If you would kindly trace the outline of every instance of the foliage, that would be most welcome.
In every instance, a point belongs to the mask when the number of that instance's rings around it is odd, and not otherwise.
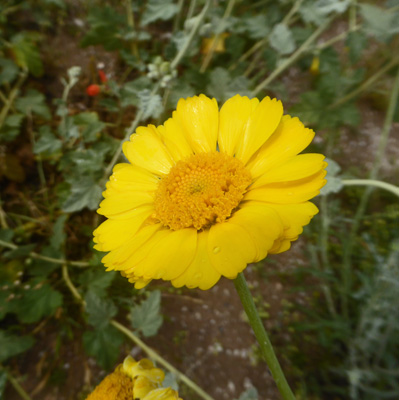
[[[202,93],[216,98],[220,105],[234,94],[279,97],[287,104],[287,112],[299,118],[318,133],[314,149],[328,155],[328,182],[320,196],[320,213],[307,233],[307,252],[311,267],[295,269],[295,287],[310,296],[306,305],[291,305],[284,321],[294,332],[291,345],[280,349],[290,367],[291,378],[308,398],[368,399],[398,397],[397,375],[398,323],[397,219],[399,214],[388,194],[373,192],[368,210],[356,221],[357,204],[361,201],[363,189],[343,186],[346,179],[367,177],[362,165],[356,165],[345,144],[362,141],[368,115],[384,116],[393,80],[394,55],[398,54],[398,1],[374,3],[344,0],[236,2],[229,16],[225,8],[231,2],[213,2],[201,21],[201,10],[206,1],[155,0],[77,4],[60,0],[7,0],[0,5],[0,190],[0,363],[14,374],[27,374],[28,350],[40,354],[40,332],[57,339],[51,343],[55,366],[63,363],[61,356],[73,341],[104,369],[114,368],[126,339],[112,321],[122,321],[144,339],[158,334],[165,319],[161,313],[161,290],[137,292],[114,272],[105,272],[101,262],[102,254],[93,250],[92,232],[101,220],[95,212],[121,142],[134,132],[136,124],[160,124],[170,116],[180,98]],[[209,53],[204,43],[221,33],[224,49]],[[250,388],[240,395],[239,400],[263,398],[261,389]],[[90,98],[84,89],[90,84],[99,84],[99,96]],[[0,398],[8,375],[0,368]],[[319,28],[323,34],[305,45]],[[67,283],[71,283],[84,302],[80,302]],[[272,76],[263,89],[255,93],[257,87]],[[385,171],[388,180],[398,171]],[[354,223],[359,228],[350,235]]]

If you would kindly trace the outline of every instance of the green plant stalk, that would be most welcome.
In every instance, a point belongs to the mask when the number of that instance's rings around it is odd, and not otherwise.
[[[11,91],[5,104],[0,113],[0,129],[1,129],[8,114],[19,92],[19,89],[25,80],[27,76],[27,71],[23,71],[20,75],[18,80],[15,85]]]
[[[7,371],[7,379],[18,393],[23,400],[32,400],[31,398],[22,387],[19,383],[17,379],[16,379],[11,375],[9,371]]]
[[[175,32],[179,29],[181,14],[182,16],[182,11],[184,3],[184,0],[179,0],[178,3],[178,11],[174,20],[173,28],[173,32]]]
[[[175,69],[182,59],[187,51],[198,30],[204,19],[207,13],[212,1],[211,0],[207,0],[201,12],[198,16],[198,18],[189,35],[184,45],[180,50],[171,63],[171,70]]]
[[[131,0],[125,0],[126,7],[127,21],[129,27],[133,32],[135,29],[134,16],[132,7],[131,2]],[[134,56],[138,59],[140,59],[136,39],[131,40],[131,51]]]
[[[361,25],[355,25],[355,26],[344,32],[340,34],[335,36],[328,40],[319,44],[319,45],[314,46],[314,50],[316,51],[320,51],[330,46],[335,43],[345,39],[348,35],[348,34],[356,31],[360,29]]]
[[[210,396],[202,389],[185,375],[175,368],[140,339],[130,330],[112,318],[109,323],[124,334],[135,343],[151,358],[163,366],[171,372],[201,397],[205,400],[215,400]],[[65,282],[73,297],[81,304],[85,307],[86,304],[78,290],[70,279],[69,277],[67,264],[64,264],[62,274]]]
[[[349,179],[345,180],[342,180],[342,184],[345,186],[364,186],[380,188],[390,192],[399,197],[399,187],[389,183],[377,180],[369,179]]]
[[[174,374],[176,377],[178,379],[198,394],[202,398],[205,400],[215,400],[210,396],[201,388],[191,380],[185,375],[179,371],[159,355],[132,332],[124,326],[115,320],[111,320],[110,324],[123,333],[136,344],[151,358]]]
[[[372,189],[371,185],[368,185],[361,198],[349,233],[349,237],[344,247],[343,258],[343,282],[344,298],[343,307],[344,315],[349,316],[348,303],[348,299],[352,284],[352,255],[354,240],[360,226],[360,222],[365,213],[367,205]],[[399,91],[399,68],[398,68],[392,89],[388,107],[377,151],[373,165],[369,175],[370,180],[375,184],[387,144],[395,110],[398,101]]]
[[[210,63],[217,45],[222,33],[220,27],[223,27],[225,20],[230,16],[234,6],[235,0],[229,0],[228,4],[227,5],[223,16],[217,29],[217,33],[214,38],[210,49],[208,53],[206,54],[204,59],[200,68],[200,73],[205,73],[206,70]]]
[[[256,308],[251,294],[248,287],[243,273],[239,273],[234,281],[235,287],[242,303],[250,324],[254,332],[260,347],[262,354],[265,359],[270,370],[281,395],[284,400],[295,400],[295,397],[290,388],[273,349],[272,345],[266,332]]]
[[[186,17],[187,20],[191,19],[195,9],[196,5],[196,0],[191,0],[190,2],[188,11]]]
[[[399,63],[399,58],[394,58],[387,64],[386,64],[356,89],[346,95],[338,100],[328,107],[328,110],[332,110],[357,96],[362,92],[367,89],[375,83],[378,79],[392,68]]]
[[[281,63],[279,67],[274,70],[268,77],[255,87],[252,93],[253,96],[255,96],[264,89],[276,78],[286,69],[294,63],[304,52],[308,50],[312,43],[327,29],[330,24],[332,20],[330,18],[316,30],[294,53],[283,62]]]
[[[62,259],[60,259],[44,256],[34,252],[27,253],[29,257],[58,264],[66,264],[77,267],[86,267],[90,265],[88,262],[78,261],[73,261]],[[0,240],[0,246],[2,246],[10,249],[15,250],[19,248],[20,247],[11,243]]]

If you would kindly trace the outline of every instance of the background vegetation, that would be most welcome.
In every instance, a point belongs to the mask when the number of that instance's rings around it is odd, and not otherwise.
[[[109,370],[131,349],[131,340],[172,372],[168,382],[178,379],[184,399],[211,398],[167,363],[185,342],[189,328],[174,330],[173,315],[180,319],[180,298],[201,296],[194,290],[175,290],[161,283],[150,284],[150,288],[137,292],[118,274],[103,271],[100,253],[92,249],[92,231],[101,221],[96,212],[106,180],[121,154],[121,143],[140,124],[161,123],[170,116],[179,98],[204,93],[222,103],[234,94],[262,97],[268,95],[282,99],[286,112],[297,116],[318,133],[311,151],[323,152],[330,158],[328,184],[317,201],[321,211],[305,232],[305,236],[283,260],[293,268],[282,268],[277,255],[249,271],[257,296],[257,302],[298,398],[309,399],[399,399],[399,212],[398,197],[399,155],[398,99],[399,79],[399,1],[392,0],[370,3],[353,0],[281,0],[277,1],[157,0],[118,1],[4,0],[0,6],[0,225],[0,398],[83,398],[99,380],[103,369]],[[139,339],[155,336],[165,320],[176,347],[162,347],[155,354]],[[78,376],[74,388],[67,385],[73,356],[86,352],[78,361],[93,377]],[[271,306],[264,284],[283,281],[285,290]],[[240,400],[275,396],[257,384],[240,395]],[[215,398],[232,398],[214,386],[185,371]],[[260,370],[266,369],[254,352],[250,358]],[[176,294],[174,302],[161,309],[163,299]],[[231,376],[238,388],[244,388],[240,375]],[[51,342],[51,355],[45,350],[44,339]],[[63,388],[57,397],[51,397],[54,387]],[[184,354],[173,365],[182,369]],[[203,324],[189,327],[197,333]],[[227,357],[213,346],[219,358]],[[151,345],[156,348],[158,333]]]

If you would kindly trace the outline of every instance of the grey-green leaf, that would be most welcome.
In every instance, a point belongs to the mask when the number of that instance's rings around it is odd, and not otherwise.
[[[161,326],[163,321],[163,317],[160,313],[160,309],[161,291],[153,291],[147,299],[143,301],[140,305],[133,307],[131,314],[132,326],[136,329],[142,332],[146,337],[155,335],[158,331]]]
[[[103,329],[108,325],[111,318],[116,315],[117,311],[116,307],[112,301],[108,299],[104,299],[100,298],[97,294],[92,291],[88,291],[85,297],[86,306],[86,310],[88,314],[88,322],[94,327],[98,329]]]
[[[292,33],[288,27],[285,24],[281,23],[274,26],[269,38],[270,44],[274,49],[282,55],[291,54],[295,49],[295,42]]]

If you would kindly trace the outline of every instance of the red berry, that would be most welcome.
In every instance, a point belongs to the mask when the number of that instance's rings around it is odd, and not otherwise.
[[[91,84],[93,85],[89,85],[86,89],[86,93],[90,96],[94,97],[98,95],[99,94],[101,90],[99,85],[95,84]]]
[[[106,75],[103,70],[98,70],[98,74],[100,79],[102,83],[106,83],[108,80]]]

